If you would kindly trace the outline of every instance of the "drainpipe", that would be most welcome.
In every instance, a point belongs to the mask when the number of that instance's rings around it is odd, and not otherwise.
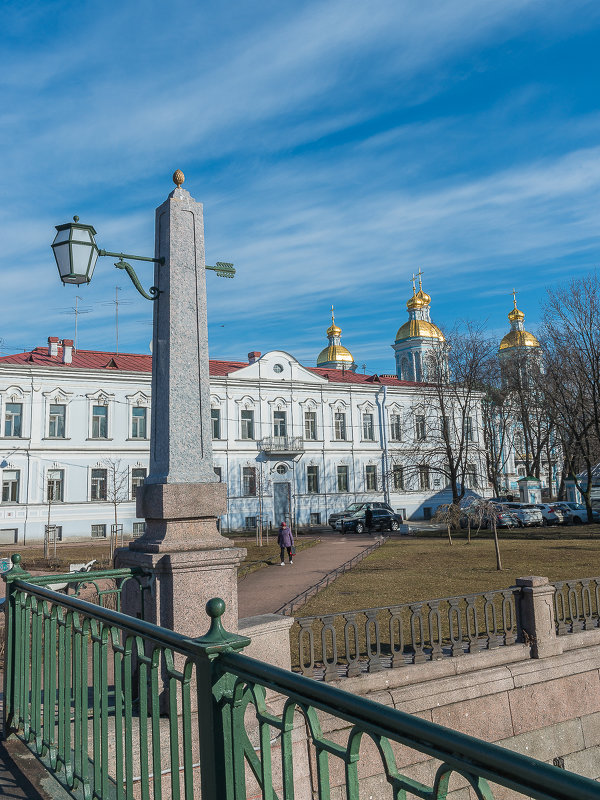
[[[387,386],[382,385],[376,395],[376,400],[378,407],[379,415],[380,437],[382,445],[382,482],[385,502],[390,504],[388,466],[388,442],[387,437],[386,414]],[[382,399],[380,396],[382,392]]]

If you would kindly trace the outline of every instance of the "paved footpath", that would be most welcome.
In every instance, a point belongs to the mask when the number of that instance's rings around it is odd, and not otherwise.
[[[243,618],[263,614],[272,613],[299,594],[317,583],[330,572],[340,566],[371,545],[375,542],[375,537],[366,536],[326,534],[320,543],[299,552],[294,557],[294,563],[291,567],[286,559],[285,566],[276,565],[262,568],[244,577],[238,584],[238,599],[239,617]],[[265,553],[278,552],[276,540],[273,544],[265,545]]]

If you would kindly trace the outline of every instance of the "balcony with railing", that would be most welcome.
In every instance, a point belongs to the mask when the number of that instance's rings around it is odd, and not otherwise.
[[[284,455],[282,454],[292,455],[304,452],[305,448],[304,439],[299,436],[273,436],[266,437],[259,441],[259,450],[269,454]]]

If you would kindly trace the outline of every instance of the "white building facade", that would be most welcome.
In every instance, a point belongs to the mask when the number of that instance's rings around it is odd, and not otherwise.
[[[353,501],[384,500],[407,518],[429,518],[439,504],[452,501],[444,479],[428,461],[423,441],[419,441],[419,464],[414,463],[415,442],[421,439],[424,415],[432,413],[425,384],[399,380],[396,376],[361,375],[340,365],[307,368],[286,352],[275,350],[264,354],[250,353],[246,362],[210,361],[214,464],[218,478],[228,484],[228,511],[221,521],[224,532],[256,527],[257,523],[276,526],[286,516],[296,528],[327,524],[329,513],[343,510]],[[0,469],[2,488],[0,507],[0,543],[22,543],[43,539],[45,525],[57,526],[58,538],[108,537],[116,513],[126,535],[141,535],[145,522],[136,518],[134,493],[147,474],[149,461],[151,356],[74,350],[72,341],[49,337],[48,346],[0,359]],[[483,434],[477,413],[471,424],[474,439],[470,486],[480,492],[484,486]]]

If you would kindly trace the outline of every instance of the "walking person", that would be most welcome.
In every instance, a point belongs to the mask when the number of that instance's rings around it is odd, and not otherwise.
[[[294,542],[293,535],[291,530],[285,521],[282,521],[279,528],[278,539],[278,543],[280,547],[280,565],[284,566],[285,551],[287,550],[290,565],[293,565],[293,551]]]
[[[365,526],[367,531],[371,536],[371,531],[373,519],[373,513],[370,505],[367,505],[365,512]]]

